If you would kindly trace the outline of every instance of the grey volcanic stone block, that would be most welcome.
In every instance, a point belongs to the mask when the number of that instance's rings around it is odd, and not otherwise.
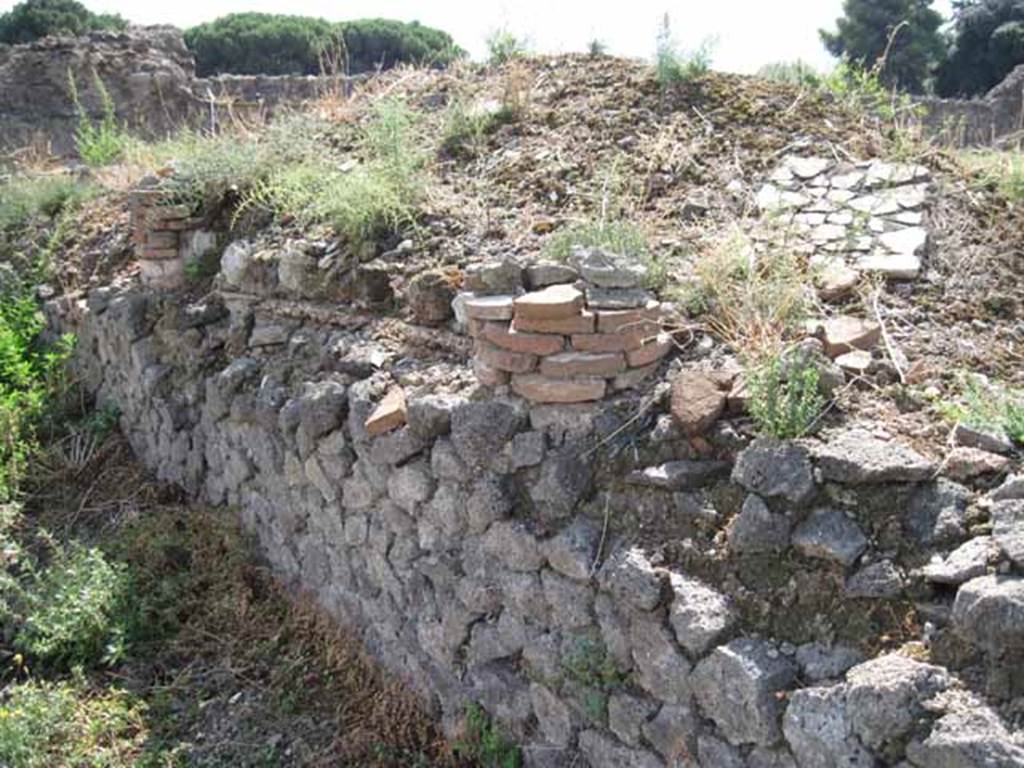
[[[975,645],[996,656],[1006,653],[1017,654],[1024,652],[1024,578],[1016,576],[984,575],[963,583],[957,593],[952,612],[953,623],[959,634]]]
[[[858,430],[850,430],[835,437],[826,443],[816,446],[813,452],[818,468],[825,479],[850,485],[895,482],[920,482],[930,479],[936,471],[936,464],[910,448],[895,441],[883,441],[866,432]]]
[[[814,492],[814,480],[807,450],[799,444],[767,438],[761,438],[756,440],[738,456],[732,472],[732,480],[750,492],[766,497],[780,497],[794,503],[806,501]]]
[[[669,620],[678,642],[691,658],[698,658],[708,651],[737,621],[727,596],[698,580],[677,574],[670,574],[669,581],[673,599],[669,607]]]
[[[845,516],[842,511],[830,507],[815,510],[795,530],[792,537],[793,546],[805,556],[831,560],[845,566],[850,566],[867,547],[867,539],[856,523]]]
[[[770,746],[781,737],[779,721],[783,707],[775,693],[789,687],[795,679],[796,669],[792,661],[778,652],[774,646],[766,642],[750,638],[741,638],[718,648],[696,666],[692,675],[692,687],[697,700],[704,714],[715,722],[728,740],[734,745],[753,744]]]

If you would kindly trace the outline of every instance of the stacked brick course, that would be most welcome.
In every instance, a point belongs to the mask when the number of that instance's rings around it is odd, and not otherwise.
[[[192,209],[189,205],[176,204],[169,200],[165,192],[152,186],[155,180],[146,180],[132,193],[131,212],[133,240],[140,265],[140,273],[143,284],[151,288],[166,290],[177,288],[184,284],[188,237],[194,232],[203,228],[204,222],[200,219],[192,217]]]
[[[662,305],[649,294],[636,286],[604,287],[583,280],[546,286],[522,294],[466,295],[463,304],[474,344],[474,368],[479,381],[486,386],[510,386],[512,391],[530,401],[548,403],[572,403],[598,400],[613,392],[635,386],[651,375],[672,346],[670,336],[662,331]]]

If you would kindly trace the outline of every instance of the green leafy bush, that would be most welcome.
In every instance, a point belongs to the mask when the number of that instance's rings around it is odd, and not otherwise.
[[[1024,391],[1013,389],[979,375],[967,373],[959,376],[959,395],[956,401],[941,403],[939,409],[949,419],[980,430],[1006,434],[1011,439],[1024,445]]]
[[[663,89],[675,85],[692,81],[704,75],[710,70],[712,58],[712,46],[710,41],[704,41],[697,49],[690,51],[683,50],[672,35],[668,13],[663,16],[656,41],[655,64],[657,81]]]
[[[492,30],[488,35],[485,42],[488,52],[488,62],[492,65],[501,65],[526,54],[528,47],[528,41],[515,35],[509,28],[503,26]]]
[[[758,71],[758,76],[776,82],[815,88],[821,85],[822,76],[809,63],[799,60],[769,63],[761,67]]]
[[[415,22],[407,23],[383,19],[368,19],[339,23],[311,17],[256,13],[235,13],[185,30],[185,42],[196,58],[198,73],[202,76],[224,73],[243,74],[318,74],[325,69],[325,59],[340,58],[349,72],[356,73],[403,64],[444,65],[463,54],[447,33]]]
[[[0,17],[0,43],[13,44],[27,43],[49,35],[81,35],[91,30],[105,29],[120,30],[127,26],[126,20],[115,14],[94,14],[76,0],[25,0]]]
[[[84,680],[77,676],[73,681],[56,683],[31,681],[8,686],[0,710],[0,762],[7,768],[51,768],[55,766],[111,766],[129,764],[126,753],[141,749],[146,737],[145,706],[129,693],[113,689],[96,696],[90,693]]]
[[[813,362],[796,355],[786,356],[780,352],[758,362],[747,371],[745,381],[748,397],[748,410],[762,434],[782,439],[802,437],[810,432],[824,409],[825,401],[819,390],[819,373]]]
[[[454,750],[459,756],[473,761],[484,768],[520,768],[522,761],[521,751],[519,747],[504,737],[481,706],[473,704],[467,707],[465,721],[465,735],[454,744]]]
[[[470,108],[461,100],[455,100],[446,110],[440,147],[441,153],[454,158],[466,158],[475,156],[481,149],[487,136],[499,126],[513,120],[512,110],[503,108],[497,111],[475,110]]]
[[[5,235],[17,236],[34,217],[54,218],[66,211],[73,210],[95,195],[97,191],[93,185],[63,173],[58,175],[34,176],[19,176],[0,186],[0,236]]]
[[[100,101],[102,113],[100,119],[94,122],[81,101],[75,77],[69,67],[68,74],[68,84],[72,102],[78,118],[78,123],[75,133],[75,147],[80,158],[88,165],[95,167],[107,165],[121,157],[124,152],[128,139],[127,135],[117,123],[115,106],[108,90],[97,72],[93,70],[93,84]]]
[[[414,147],[411,135],[415,117],[403,103],[387,100],[377,106],[371,119],[363,129],[359,143],[368,160],[352,169],[325,168],[320,159],[310,156],[293,165],[277,167],[265,180],[257,182],[243,197],[238,215],[253,210],[260,210],[279,217],[286,216],[302,225],[326,223],[351,243],[357,245],[394,232],[414,222],[418,204],[423,193],[423,182],[419,174],[424,155]]]
[[[99,550],[73,543],[68,550],[58,549],[48,566],[34,575],[23,588],[22,596],[23,614],[14,642],[15,647],[35,659],[62,666],[93,665],[99,662],[111,664],[119,661],[124,655],[129,625],[129,575],[123,564],[109,562]]]

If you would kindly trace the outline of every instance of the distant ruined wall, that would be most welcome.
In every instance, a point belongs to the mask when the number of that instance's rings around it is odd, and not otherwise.
[[[150,139],[165,136],[183,127],[210,128],[237,119],[270,117],[281,106],[306,102],[331,91],[350,87],[351,78],[296,76],[223,76],[196,79],[194,59],[186,47],[179,29],[161,26],[130,29],[124,32],[94,32],[82,38],[47,38],[21,46],[0,46],[0,151],[10,151],[33,143],[48,143],[56,154],[73,154],[74,134],[78,119],[69,88],[69,71],[76,81],[82,104],[95,119],[102,115],[102,101],[93,73],[100,77],[115,105],[118,121],[134,133]]]
[[[922,108],[921,124],[926,135],[939,141],[957,146],[986,146],[996,144],[1013,136],[1018,144],[1024,139],[1024,65],[1019,65],[1005,79],[982,98],[965,100],[961,99],[922,99],[915,102]]]

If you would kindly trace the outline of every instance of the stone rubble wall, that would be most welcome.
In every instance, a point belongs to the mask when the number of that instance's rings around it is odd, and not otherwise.
[[[876,621],[915,600],[932,605],[923,643],[942,659],[975,654],[994,701],[1021,694],[1024,650],[1023,483],[1012,479],[987,499],[995,525],[979,527],[971,512],[979,501],[970,489],[940,477],[936,464],[900,443],[857,430],[803,442],[743,441],[723,423],[698,444],[661,416],[645,441],[610,450],[628,417],[614,401],[556,406],[438,385],[430,371],[399,362],[385,370],[357,355],[362,338],[353,317],[315,320],[313,310],[237,290],[270,263],[241,249],[223,263],[235,291],[190,302],[129,287],[55,299],[46,308],[52,329],[78,333],[78,369],[86,387],[121,409],[123,428],[138,455],[157,475],[211,504],[234,504],[280,578],[312,595],[341,622],[360,631],[369,651],[422,694],[453,732],[468,703],[477,701],[523,749],[526,766],[761,768],[904,765],[916,768],[1024,765],[1024,745],[988,700],[945,667],[894,651],[873,659],[841,641],[844,615]],[[670,538],[691,542],[673,566],[639,540],[650,525],[670,526]],[[267,282],[277,286],[295,279],[294,261],[282,260]],[[732,520],[707,548],[702,530]]]
[[[915,105],[920,108],[921,114],[917,119],[926,136],[932,137],[941,143],[956,146],[986,146],[1007,142],[1012,146],[1019,146],[1024,137],[1024,65],[1018,65],[1005,79],[982,98],[966,99],[914,98]]]

